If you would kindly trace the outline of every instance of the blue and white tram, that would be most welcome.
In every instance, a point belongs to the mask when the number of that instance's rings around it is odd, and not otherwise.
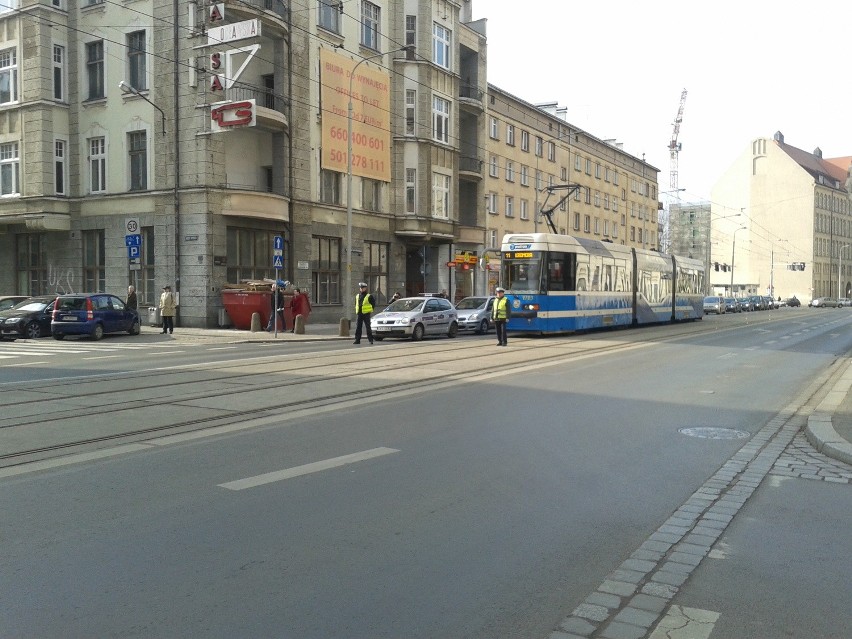
[[[605,242],[563,235],[534,233],[505,235],[502,245],[501,283],[510,299],[512,314],[506,328],[513,331],[544,333],[555,333],[700,319],[703,315],[704,269],[701,261]]]

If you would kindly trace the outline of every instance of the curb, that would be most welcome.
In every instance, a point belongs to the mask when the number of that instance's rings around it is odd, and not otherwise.
[[[852,465],[852,444],[839,435],[835,429],[832,420],[833,415],[852,388],[852,361],[850,361],[845,370],[833,387],[809,417],[805,433],[808,440],[820,453],[848,464]]]

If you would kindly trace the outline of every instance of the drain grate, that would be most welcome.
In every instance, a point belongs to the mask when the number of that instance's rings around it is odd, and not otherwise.
[[[680,433],[691,437],[710,439],[738,439],[747,438],[751,435],[747,432],[739,430],[715,427],[690,427],[678,429]]]

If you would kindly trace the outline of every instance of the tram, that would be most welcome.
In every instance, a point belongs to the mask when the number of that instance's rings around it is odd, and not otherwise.
[[[502,244],[501,281],[511,305],[511,317],[507,324],[508,330],[544,334],[582,331],[606,328],[626,327],[701,319],[703,315],[704,267],[701,261],[608,242],[557,234],[533,233],[505,235]]]

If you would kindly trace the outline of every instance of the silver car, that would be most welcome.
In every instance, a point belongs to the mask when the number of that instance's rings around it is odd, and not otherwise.
[[[456,310],[458,314],[458,320],[459,330],[466,331],[466,330],[473,331],[479,334],[487,334],[490,329],[494,326],[491,316],[494,296],[470,296],[462,299],[456,305]]]
[[[427,335],[446,335],[451,338],[456,337],[459,328],[457,312],[449,300],[438,297],[411,297],[397,300],[382,311],[371,317],[371,327],[374,339],[380,341],[386,337],[409,337],[417,342]]]

